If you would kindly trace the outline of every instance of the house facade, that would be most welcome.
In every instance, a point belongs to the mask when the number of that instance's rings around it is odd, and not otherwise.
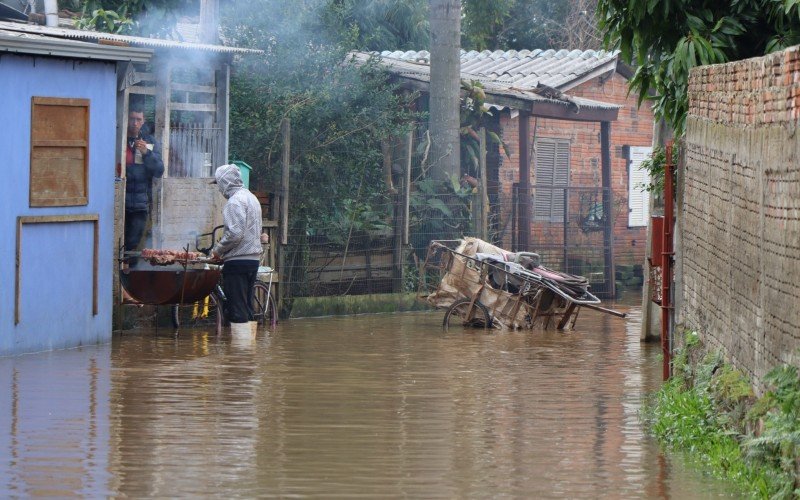
[[[597,236],[597,204],[601,196],[601,164],[600,123],[572,122],[542,118],[531,118],[528,129],[534,150],[531,155],[532,215],[532,242],[535,248],[551,250],[554,259],[562,246],[596,247],[599,243]],[[564,90],[571,96],[598,100],[619,106],[618,119],[610,124],[613,245],[615,263],[619,265],[640,265],[644,262],[649,214],[649,194],[639,186],[649,182],[648,174],[638,166],[652,152],[653,114],[648,105],[637,106],[637,95],[628,94],[628,73],[615,65],[609,71]],[[512,206],[514,184],[519,183],[519,116],[505,110],[498,120],[504,142],[508,145],[510,156],[500,155],[498,163],[497,186],[501,206]],[[538,199],[536,186],[541,187]]]
[[[112,306],[112,272],[114,268],[114,173],[117,125],[117,62],[144,62],[150,58],[152,51],[128,47],[102,46],[71,40],[57,40],[0,30],[0,99],[6,115],[0,135],[0,146],[5,155],[4,181],[0,186],[0,274],[4,278],[0,293],[0,355],[56,349],[108,341],[111,336]]]
[[[492,113],[483,125],[502,139],[503,145],[489,144],[486,165],[487,193],[491,208],[491,239],[507,249],[539,252],[547,266],[592,278],[596,289],[613,295],[614,266],[644,263],[650,197],[641,187],[649,182],[648,174],[639,165],[651,152],[654,116],[648,106],[638,107],[637,96],[628,94],[629,69],[618,62],[618,53],[604,51],[526,50],[521,51],[461,51],[462,81],[480,81],[486,90],[486,103]],[[429,67],[429,53],[425,51],[381,52],[381,59],[400,82],[409,80],[414,72],[425,73]],[[554,103],[568,104],[570,111],[553,117],[507,100],[496,100],[495,86],[518,95],[533,93]]]

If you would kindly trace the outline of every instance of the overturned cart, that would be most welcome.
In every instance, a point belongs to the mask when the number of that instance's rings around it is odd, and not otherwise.
[[[462,240],[434,240],[430,242],[422,270],[418,296],[438,308],[446,309],[443,326],[472,326],[488,328],[507,328],[511,329],[540,327],[546,329],[553,323],[557,329],[574,326],[581,308],[585,307],[624,318],[624,313],[601,307],[599,299],[589,291],[589,283],[585,278],[555,271],[542,266],[538,254],[526,252],[511,253],[477,238],[466,238]]]

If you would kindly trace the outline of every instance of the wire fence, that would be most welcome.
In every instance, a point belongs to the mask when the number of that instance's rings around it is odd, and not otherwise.
[[[488,210],[480,210],[484,201],[478,191],[457,195],[419,196],[408,201],[403,194],[392,195],[383,205],[372,207],[372,217],[380,213],[383,223],[366,229],[355,213],[350,220],[325,223],[321,220],[289,228],[286,245],[279,245],[279,228],[272,228],[273,249],[271,266],[278,268],[287,315],[291,310],[293,299],[314,297],[351,296],[391,293],[415,293],[419,290],[420,273],[430,241],[478,237],[510,251],[531,251],[540,254],[542,265],[551,269],[587,277],[594,293],[608,295],[614,276],[609,267],[611,252],[604,230],[608,221],[603,212],[603,188],[540,188],[529,199],[525,208],[516,189],[507,197],[496,195]],[[530,211],[529,248],[520,248],[520,208]],[[545,206],[537,196],[557,200],[560,209],[545,213],[535,208]]]

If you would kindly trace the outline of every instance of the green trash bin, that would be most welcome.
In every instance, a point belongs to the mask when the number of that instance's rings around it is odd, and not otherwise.
[[[241,175],[242,180],[245,188],[249,189],[249,185],[250,173],[252,171],[252,167],[243,161],[238,160],[230,162],[235,165],[239,168]]]

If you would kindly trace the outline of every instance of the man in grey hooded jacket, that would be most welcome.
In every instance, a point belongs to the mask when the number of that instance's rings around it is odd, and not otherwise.
[[[233,335],[246,335],[255,330],[248,324],[254,320],[251,299],[253,288],[257,275],[262,249],[260,239],[262,228],[262,216],[260,203],[252,193],[244,187],[239,168],[234,164],[220,166],[215,173],[215,182],[223,196],[228,200],[223,210],[224,233],[221,239],[213,247],[211,255],[224,260],[223,279],[226,298],[226,314],[231,323],[231,331]]]

